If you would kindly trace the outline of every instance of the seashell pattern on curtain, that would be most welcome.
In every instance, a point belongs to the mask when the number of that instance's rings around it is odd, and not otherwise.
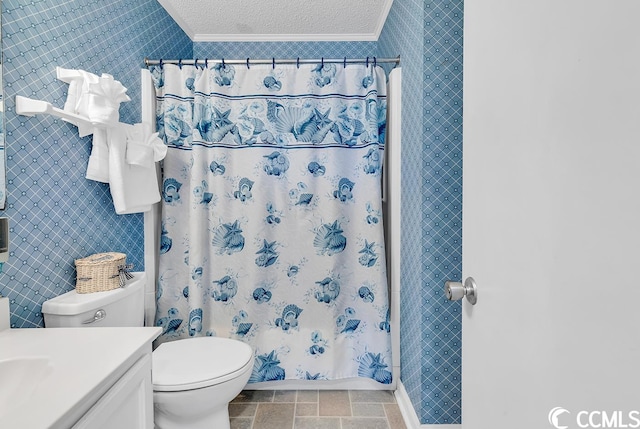
[[[164,329],[159,342],[194,336],[221,336],[245,341],[255,349],[255,364],[249,383],[288,379],[326,380],[365,376],[385,385],[391,382],[391,348],[381,193],[381,178],[386,118],[386,76],[379,66],[322,64],[316,65],[237,66],[218,64],[204,67],[166,65],[151,67],[157,95],[157,128],[169,149],[163,165],[162,226],[156,324]]]

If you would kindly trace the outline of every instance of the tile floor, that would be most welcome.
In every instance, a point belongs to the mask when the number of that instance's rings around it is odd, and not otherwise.
[[[393,393],[389,391],[339,390],[326,391],[308,390],[295,391],[247,390],[240,393],[229,405],[231,429],[406,429]]]

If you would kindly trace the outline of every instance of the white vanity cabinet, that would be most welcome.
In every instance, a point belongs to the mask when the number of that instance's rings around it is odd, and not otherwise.
[[[73,427],[73,429],[121,429],[125,428],[138,429],[153,429],[153,392],[151,382],[151,359],[150,355],[144,355],[106,392]]]
[[[104,328],[91,328],[6,329],[0,332],[0,428],[60,429],[153,429],[153,395],[151,377],[151,343],[161,332],[160,328]]]

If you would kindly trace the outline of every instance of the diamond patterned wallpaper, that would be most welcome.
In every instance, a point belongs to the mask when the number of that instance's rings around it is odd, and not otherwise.
[[[137,270],[143,270],[143,215],[119,216],[115,214],[108,186],[84,178],[92,138],[79,138],[76,128],[63,121],[42,115],[31,118],[15,115],[15,94],[45,100],[59,107],[63,106],[68,86],[56,80],[54,67],[79,68],[96,73],[109,72],[125,85],[132,100],[121,107],[121,121],[131,123],[140,121],[140,70],[145,56],[192,56],[192,43],[155,0],[124,1],[76,0],[62,2],[57,0],[4,0],[2,21],[4,66],[4,86],[6,106],[7,208],[2,214],[10,218],[11,253],[0,277],[0,294],[10,298],[12,327],[42,327],[41,305],[43,301],[73,288],[75,283],[74,259],[103,251],[122,251]]]
[[[379,54],[386,57],[399,51],[402,56],[403,78],[403,138],[401,302],[401,378],[422,424],[461,423],[461,302],[449,303],[443,296],[444,281],[461,279],[462,153],[462,45],[463,0],[437,1],[395,0],[379,41]]]
[[[195,58],[217,58],[240,59],[251,58],[258,59],[279,58],[283,59],[290,58],[344,58],[363,58],[376,55],[377,42],[247,42],[196,42],[193,49]]]
[[[445,300],[443,290],[445,280],[461,280],[462,226],[462,46],[463,0],[425,2],[424,79],[424,143],[422,181],[422,198],[423,204],[422,219],[423,255],[424,263],[422,272],[423,296],[423,368],[427,368],[423,374],[423,423],[461,423],[461,301],[451,303]]]
[[[422,77],[423,61],[423,5],[422,0],[417,0],[412,2],[395,0],[379,40],[379,50],[381,56],[393,55],[398,52],[401,56],[402,78],[402,197],[401,244],[401,379],[419,417],[421,414],[422,376],[422,361],[421,338],[417,333],[422,332],[422,297],[420,293],[422,256],[421,224],[422,220],[421,181],[423,143],[423,112],[420,107],[423,103]]]

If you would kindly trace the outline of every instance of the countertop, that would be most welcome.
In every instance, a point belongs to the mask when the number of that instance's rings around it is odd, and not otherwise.
[[[20,383],[16,392],[0,398],[0,419],[0,428],[48,429],[67,428],[73,425],[143,354],[151,352],[151,343],[161,332],[161,328],[86,328],[8,329],[0,332],[0,360],[30,357],[46,358],[48,363],[37,375],[30,374],[25,383]],[[0,384],[10,376],[0,371]]]

